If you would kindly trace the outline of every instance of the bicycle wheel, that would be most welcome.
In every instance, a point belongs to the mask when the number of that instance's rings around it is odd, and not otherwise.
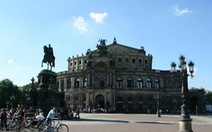
[[[69,127],[65,124],[59,124],[61,125],[57,128],[57,132],[69,132]]]
[[[9,123],[8,122],[7,127],[10,131],[14,131],[18,130],[19,126],[19,125],[18,121],[14,121]]]

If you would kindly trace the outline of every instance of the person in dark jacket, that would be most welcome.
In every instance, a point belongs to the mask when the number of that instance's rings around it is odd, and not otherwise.
[[[2,109],[1,116],[1,128],[2,132],[5,127],[6,131],[8,131],[7,128],[7,114],[5,109]]]
[[[80,118],[80,110],[78,109],[76,113],[75,118]]]

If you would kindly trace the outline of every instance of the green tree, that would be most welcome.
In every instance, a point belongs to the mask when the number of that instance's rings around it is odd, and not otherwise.
[[[205,96],[207,106],[208,105],[212,105],[212,91],[206,90],[203,88],[197,88],[194,87],[190,88],[190,91],[195,91],[204,90],[205,92]]]
[[[206,94],[206,104],[211,105],[212,105],[212,91],[207,91]]]
[[[34,87],[32,83],[27,84],[22,86],[22,91],[27,92],[31,90],[32,88],[37,89],[38,87],[38,82],[34,82]]]
[[[3,79],[5,80],[1,80],[0,83],[0,108],[9,107],[16,107],[20,102],[21,96],[21,92],[16,84],[15,86],[12,81],[8,79]]]
[[[199,88],[191,87],[189,91],[197,92],[197,91],[201,90],[205,91],[205,89],[203,88]]]

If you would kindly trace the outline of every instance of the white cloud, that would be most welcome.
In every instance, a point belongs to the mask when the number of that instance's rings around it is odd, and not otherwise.
[[[95,20],[96,23],[104,23],[105,16],[106,18],[107,16],[107,12],[102,13],[98,13],[92,12],[89,14],[91,18]]]
[[[87,32],[88,30],[87,25],[88,27],[88,23],[86,23],[83,17],[79,16],[80,17],[74,18],[73,27],[74,25],[74,27],[82,32]]]
[[[14,60],[13,59],[9,59],[8,62],[9,66],[10,65],[14,63]]]
[[[175,15],[180,16],[186,14],[188,14],[192,12],[192,10],[187,9],[189,8],[180,9],[178,5],[174,5],[173,8],[175,11]]]

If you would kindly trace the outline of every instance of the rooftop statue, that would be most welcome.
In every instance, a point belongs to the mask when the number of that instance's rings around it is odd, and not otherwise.
[[[106,39],[101,39],[99,40],[100,44],[97,44],[96,48],[97,46],[97,52],[100,57],[106,56],[107,54],[107,48],[106,43]]]
[[[43,67],[43,63],[47,63],[47,68],[49,71],[49,67],[51,71],[53,66],[54,68],[55,66],[55,57],[53,53],[53,49],[50,44],[47,46],[46,45],[43,47],[44,51],[44,55],[41,66]]]

